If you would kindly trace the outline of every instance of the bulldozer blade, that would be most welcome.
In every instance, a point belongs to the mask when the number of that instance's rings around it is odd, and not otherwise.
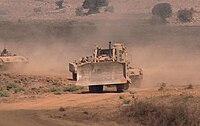
[[[100,62],[96,63],[87,63],[80,66],[78,66],[77,71],[77,85],[85,86],[98,85],[103,85],[118,84],[122,84],[127,83],[126,75],[125,68],[126,70],[126,65],[125,63],[113,62]]]

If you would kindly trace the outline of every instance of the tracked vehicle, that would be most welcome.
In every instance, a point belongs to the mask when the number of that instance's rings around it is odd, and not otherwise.
[[[72,62],[74,63],[69,63],[69,70],[72,74],[72,76],[73,80],[77,81],[75,85],[85,86],[89,86],[89,91],[92,92],[102,92],[103,90],[103,86],[116,86],[117,92],[121,92],[128,89],[130,85],[131,86],[139,86],[140,81],[143,77],[143,73],[141,68],[134,68],[130,66],[130,62],[128,60],[128,53],[127,53],[125,45],[122,43],[117,43],[111,44],[113,43],[109,42],[109,47],[105,49],[104,49],[97,47],[94,49],[93,56],[85,57],[78,61]]]
[[[28,63],[28,59],[23,56],[17,56],[16,54],[12,54],[5,48],[4,48],[0,55],[0,70],[11,70],[20,68],[20,69],[24,67],[26,67],[24,66]]]

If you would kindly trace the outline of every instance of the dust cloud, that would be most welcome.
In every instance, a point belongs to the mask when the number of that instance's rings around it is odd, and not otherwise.
[[[200,73],[200,62],[199,55],[200,53],[199,48],[199,44],[198,40],[200,39],[198,32],[200,32],[200,27],[196,26],[196,27],[183,26],[161,25],[151,25],[147,23],[144,23],[148,21],[142,21],[137,19],[133,19],[125,20],[128,18],[123,15],[121,20],[114,20],[108,21],[104,20],[102,24],[99,24],[97,33],[99,35],[94,37],[100,39],[105,42],[101,44],[106,45],[109,40],[116,42],[124,42],[127,46],[128,51],[131,62],[134,67],[139,67],[143,69],[144,75],[143,86],[147,87],[152,86],[159,86],[163,82],[169,85],[190,85],[188,84],[199,85],[200,83],[199,75]]]
[[[84,56],[91,55],[95,45],[106,46],[109,41],[116,42],[124,42],[127,46],[128,52],[133,66],[142,68],[144,72],[144,80],[143,82],[145,86],[155,86],[162,82],[168,83],[172,85],[195,84],[199,84],[200,80],[199,78],[200,70],[199,54],[200,54],[198,41],[200,37],[197,33],[200,33],[200,28],[198,27],[175,26],[165,25],[153,25],[145,24],[145,21],[136,17],[139,15],[132,15],[132,19],[129,15],[117,15],[113,14],[113,15],[105,19],[102,18],[94,20],[82,19],[78,19],[78,21],[72,21],[68,22],[63,21],[58,23],[54,22],[37,23],[33,24],[30,23],[18,25],[14,24],[6,26],[1,31],[1,49],[4,45],[10,50],[20,55],[24,55],[30,59],[30,63],[28,69],[29,72],[69,73],[68,70],[68,63],[79,59]],[[18,28],[18,33],[12,30],[16,27]],[[5,32],[7,33],[5,37]]]
[[[18,43],[12,42],[6,45],[5,47],[10,51],[17,54],[17,55],[21,55],[26,57],[29,59],[29,63],[26,67],[26,69],[22,72],[35,73],[43,73],[41,72],[50,73],[60,73],[58,72],[64,73],[68,71],[68,63],[73,61],[77,58],[79,58],[79,55],[83,55],[84,54],[83,50],[79,50],[81,49],[76,47],[79,45],[70,43],[65,43],[61,41],[57,42],[58,43],[52,42],[47,42],[43,41],[39,42],[27,41],[26,43],[22,42]]]

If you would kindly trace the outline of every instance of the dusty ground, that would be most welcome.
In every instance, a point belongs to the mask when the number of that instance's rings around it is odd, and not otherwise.
[[[12,125],[21,126],[29,125],[34,126],[62,126],[69,125],[73,126],[96,125],[105,125],[109,126],[111,125],[115,126],[122,125],[141,125],[140,123],[131,121],[132,122],[123,122],[120,114],[120,110],[127,106],[126,100],[130,100],[130,102],[140,99],[161,97],[160,101],[157,99],[160,103],[166,96],[166,101],[174,97],[187,95],[191,97],[200,97],[199,89],[200,90],[199,86],[194,86],[189,90],[188,85],[182,86],[173,86],[175,85],[164,87],[162,91],[157,90],[161,87],[144,88],[140,89],[135,88],[133,89],[129,89],[129,91],[124,93],[116,93],[114,89],[105,89],[105,92],[100,94],[94,94],[88,93],[87,87],[78,91],[72,92],[62,92],[62,91],[58,94],[50,90],[52,86],[62,89],[63,84],[65,86],[75,83],[69,79],[67,79],[61,75],[31,75],[15,73],[1,73],[0,80],[1,78],[1,88],[8,92],[11,95],[8,97],[0,97],[0,125],[3,126],[14,126]],[[21,88],[25,89],[19,92],[15,92],[11,91],[13,89],[6,89],[5,86],[8,85],[9,81],[13,81],[14,84],[23,87]]]
[[[179,96],[183,96],[187,95],[191,97],[191,98],[200,96],[200,90],[199,86],[194,86],[190,90],[187,85],[183,86],[167,86],[164,90],[158,91],[159,87],[146,88],[140,89],[131,89],[127,92],[123,93],[117,93],[112,90],[108,90],[103,93],[99,94],[92,94],[87,92],[87,89],[83,89],[78,92],[66,93],[62,93],[58,95],[53,92],[48,92],[45,90],[40,90],[40,93],[36,93],[34,94],[30,93],[26,93],[26,91],[18,92],[21,94],[15,93],[7,97],[1,97],[0,110],[0,126],[23,126],[27,125],[34,126],[63,126],[68,125],[73,126],[96,125],[94,126],[105,125],[109,126],[111,125],[115,126],[122,125],[141,125],[140,123],[132,122],[123,122],[121,118],[125,118],[120,115],[120,110],[127,106],[126,100],[135,101],[133,100],[152,98],[161,97],[157,101],[161,102],[164,98],[166,101]],[[29,87],[32,87],[33,82],[31,82],[27,79],[26,81],[30,84],[25,89],[29,91]],[[42,81],[34,85],[40,86],[45,82]],[[48,85],[43,85],[44,87],[48,87],[52,85],[52,83],[48,83]],[[39,80],[47,77],[38,76]],[[28,78],[30,78],[33,76],[28,75],[24,75]],[[16,74],[7,74],[12,77]],[[34,90],[40,89],[39,87]]]
[[[199,89],[200,79],[199,42],[200,38],[199,1],[195,0],[188,0],[184,2],[180,0],[110,0],[115,9],[115,13],[102,13],[95,15],[80,17],[75,17],[75,8],[81,5],[82,0],[65,0],[63,9],[57,11],[54,0],[20,0],[20,2],[15,0],[0,0],[0,48],[6,47],[10,50],[18,54],[28,57],[30,61],[29,66],[22,72],[21,68],[18,72],[0,72],[0,86],[1,90],[0,105],[0,126],[66,126],[106,125],[110,126],[127,125],[142,125],[139,121],[124,122],[124,115],[120,115],[121,109],[125,108],[131,104],[124,104],[128,101],[134,102],[137,99],[156,98],[158,103],[163,102],[170,105],[172,101],[178,97],[187,96],[192,99],[192,103],[199,107],[200,103],[195,97],[199,98],[200,88]],[[87,88],[79,88],[75,91],[71,92],[64,90],[76,82],[70,80],[72,76],[68,72],[68,63],[83,56],[90,55],[95,45],[106,45],[108,41],[123,41],[127,46],[131,62],[134,67],[141,67],[144,71],[144,80],[140,89],[131,89],[127,92],[123,93],[116,93],[114,88],[108,89],[102,94],[89,94]],[[152,25],[148,22],[151,17],[151,10],[154,5],[161,2],[170,2],[173,9],[173,14],[172,18],[168,19],[169,24],[163,25]],[[176,20],[176,13],[178,9],[192,7],[197,11],[194,15],[194,22],[183,24]],[[158,90],[161,83],[166,83],[166,89],[159,91]],[[190,83],[194,89],[186,89]],[[182,102],[184,98],[177,99]]]

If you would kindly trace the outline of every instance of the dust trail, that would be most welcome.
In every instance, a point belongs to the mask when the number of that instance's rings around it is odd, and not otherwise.
[[[190,83],[195,84],[200,84],[200,80],[198,76],[200,74],[199,49],[200,46],[198,42],[200,38],[199,34],[200,30],[200,27],[189,27],[165,25],[153,25],[145,24],[145,21],[152,16],[148,15],[145,20],[143,16],[137,14],[127,15],[114,14],[107,18],[101,18],[93,19],[93,17],[85,18],[81,19],[79,18],[73,21],[67,21],[69,22],[61,21],[58,22],[54,21],[50,22],[46,21],[42,21],[35,23],[25,22],[25,25],[21,24],[7,24],[1,32],[1,45],[5,44],[12,50],[18,54],[27,56],[30,60],[29,72],[43,72],[45,71],[50,73],[57,72],[67,72],[68,67],[68,63],[83,56],[92,55],[93,47],[97,45],[107,46],[108,41],[119,42],[124,42],[127,46],[129,53],[132,57],[132,63],[134,67],[141,67],[144,71],[144,85],[149,86],[156,85],[161,82],[165,82],[171,84],[186,84]],[[13,32],[13,29],[18,29],[18,32]],[[4,37],[4,29],[7,34]]]

